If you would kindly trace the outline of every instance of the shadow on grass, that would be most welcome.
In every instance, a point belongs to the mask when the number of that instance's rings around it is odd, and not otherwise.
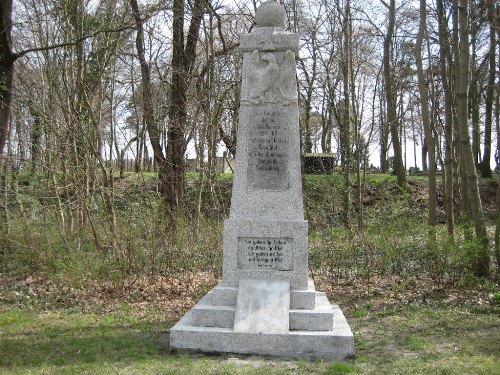
[[[0,334],[0,370],[9,368],[36,367],[49,365],[61,366],[96,363],[127,363],[166,358],[169,354],[169,323],[145,323],[120,326],[80,326],[73,329],[69,328],[59,329],[55,327],[55,332],[51,332],[46,328],[41,329],[25,330],[21,333]]]

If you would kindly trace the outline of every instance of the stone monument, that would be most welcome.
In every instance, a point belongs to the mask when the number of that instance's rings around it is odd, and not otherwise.
[[[223,273],[221,282],[182,318],[170,331],[170,347],[175,350],[239,353],[298,358],[342,359],[354,353],[353,334],[339,306],[330,304],[325,294],[316,291],[312,280],[308,278],[308,225],[304,218],[301,175],[298,102],[295,61],[299,51],[299,35],[284,31],[286,20],[285,9],[276,1],[267,1],[259,7],[256,14],[257,26],[253,32],[240,36],[240,49],[243,55],[243,70],[236,164],[232,195],[230,216],[224,224]]]

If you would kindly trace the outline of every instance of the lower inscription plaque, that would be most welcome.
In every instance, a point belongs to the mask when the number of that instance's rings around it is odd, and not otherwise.
[[[293,238],[284,238],[240,237],[238,240],[238,269],[249,269],[270,270],[287,271],[293,269]]]

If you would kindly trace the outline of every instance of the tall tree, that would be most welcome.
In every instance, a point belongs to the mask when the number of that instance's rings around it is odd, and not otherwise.
[[[341,115],[339,124],[340,130],[340,135],[342,147],[342,165],[344,169],[344,197],[343,201],[344,219],[344,225],[350,229],[351,213],[351,175],[352,155],[351,114],[350,91],[350,72],[352,68],[351,63],[351,59],[350,8],[350,1],[347,0],[342,10],[337,3],[341,17],[342,29],[341,63],[341,67],[343,86],[343,103],[341,106]]]
[[[145,52],[144,29],[143,20],[138,5],[137,0],[130,0],[130,4],[132,9],[136,26],[136,47],[139,61],[141,68],[141,78],[143,118],[142,120],[147,130],[153,151],[155,161],[158,167],[158,172],[160,183],[160,190],[164,195],[166,191],[166,181],[167,177],[166,166],[166,159],[161,144],[160,130],[155,122],[155,118],[152,97],[151,72],[150,64],[146,61]]]
[[[491,178],[492,176],[490,164],[491,154],[492,133],[493,113],[493,105],[495,90],[496,68],[496,47],[497,43],[494,25],[495,11],[495,5],[493,0],[487,0],[488,14],[488,18],[490,22],[489,33],[488,81],[487,82],[485,104],[485,118],[484,141],[484,151],[481,164],[481,176],[484,178]]]
[[[384,38],[383,55],[384,74],[385,84],[385,94],[387,109],[387,120],[389,125],[394,154],[394,168],[397,176],[398,184],[401,188],[406,188],[406,173],[403,159],[402,148],[399,131],[400,129],[397,113],[397,101],[394,63],[393,40],[395,32],[396,13],[395,0],[390,0],[389,4],[382,1],[384,5],[388,8],[388,25],[387,32]]]
[[[426,30],[427,11],[426,6],[426,0],[420,0],[420,19],[419,28],[416,41],[415,50],[415,55],[417,68],[418,86],[420,99],[422,119],[427,147],[429,160],[429,178],[428,182],[429,190],[429,223],[432,227],[436,225],[436,168],[434,135],[431,126],[429,111],[429,98],[426,85],[422,60],[422,46],[424,37]]]
[[[185,0],[173,0],[172,49],[172,65],[171,88],[172,96],[169,111],[169,126],[167,134],[168,141],[166,151],[166,167],[165,196],[167,205],[174,209],[181,206],[184,192],[184,173],[185,131],[187,119],[187,94],[189,79],[193,69],[196,55],[196,47],[198,36],[205,7],[205,0],[195,0],[192,9],[192,14],[187,36],[184,35],[185,6]]]
[[[453,137],[453,124],[452,105],[453,101],[452,96],[450,73],[452,65],[450,61],[451,59],[451,51],[449,39],[449,34],[447,26],[447,19],[445,15],[443,0],[437,0],[438,30],[438,36],[440,48],[439,56],[441,81],[443,86],[445,121],[445,179],[445,206],[447,226],[449,235],[453,237],[455,229],[453,205],[454,187],[454,182],[453,178],[454,174]]]
[[[496,214],[495,235],[495,242],[494,246],[495,252],[494,250],[495,257],[497,264],[500,264],[500,180],[497,181],[496,202]]]
[[[469,112],[469,116],[472,139],[471,147],[472,147],[474,161],[477,169],[480,167],[480,119],[481,93],[483,85],[482,82],[484,75],[478,64],[478,57],[479,33],[482,27],[482,19],[481,14],[483,5],[479,5],[476,0],[469,0],[468,4],[470,11],[469,19],[473,20],[470,24],[469,28],[470,50],[471,54],[469,71],[470,79],[468,92]]]
[[[468,96],[469,74],[469,33],[468,0],[459,0],[458,5],[458,27],[459,37],[458,46],[459,48],[458,53],[459,59],[457,81],[457,123],[462,160],[467,192],[469,208],[468,212],[474,225],[476,236],[481,243],[481,247],[476,256],[476,260],[474,265],[476,275],[481,276],[487,276],[489,272],[489,251],[485,220],[479,193],[478,182],[469,132],[468,119]]]
[[[187,93],[191,74],[195,65],[196,47],[199,36],[199,32],[207,0],[195,0],[191,10],[191,19],[187,36],[185,36],[184,27],[186,14],[185,10],[186,5],[184,0],[174,0],[173,4],[172,45],[172,56],[170,90],[171,95],[169,107],[169,124],[167,134],[167,143],[165,155],[161,143],[161,139],[159,130],[155,121],[154,110],[151,100],[151,67],[145,58],[144,45],[144,28],[137,0],[130,0],[137,29],[136,46],[141,67],[143,98],[143,115],[153,149],[155,160],[158,164],[161,188],[167,206],[174,210],[180,207],[182,203],[184,188],[184,173],[185,169],[184,156],[186,147],[187,101]]]
[[[318,67],[319,62],[320,34],[322,6],[319,5],[318,15],[312,16],[310,19],[303,16],[303,22],[301,25],[300,35],[304,40],[304,45],[307,52],[307,57],[299,59],[299,65],[302,71],[302,75],[304,79],[300,81],[302,88],[300,95],[304,104],[304,115],[302,119],[302,128],[304,133],[303,140],[304,153],[311,153],[313,149],[311,122],[311,117],[313,101],[313,97],[315,90],[316,83],[319,74]]]
[[[13,80],[15,56],[12,50],[12,0],[2,0],[0,3],[0,159],[3,153],[9,131],[9,120],[10,108],[12,100],[12,84]]]

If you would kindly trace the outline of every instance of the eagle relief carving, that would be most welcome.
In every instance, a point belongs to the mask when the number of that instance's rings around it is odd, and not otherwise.
[[[249,63],[246,68],[247,89],[245,93],[242,93],[242,101],[253,104],[266,103],[272,103],[285,104],[297,101],[296,75],[295,54],[291,50],[287,50],[284,54],[283,62],[279,65],[275,54],[271,52],[265,53],[261,55],[256,49],[250,55]]]

